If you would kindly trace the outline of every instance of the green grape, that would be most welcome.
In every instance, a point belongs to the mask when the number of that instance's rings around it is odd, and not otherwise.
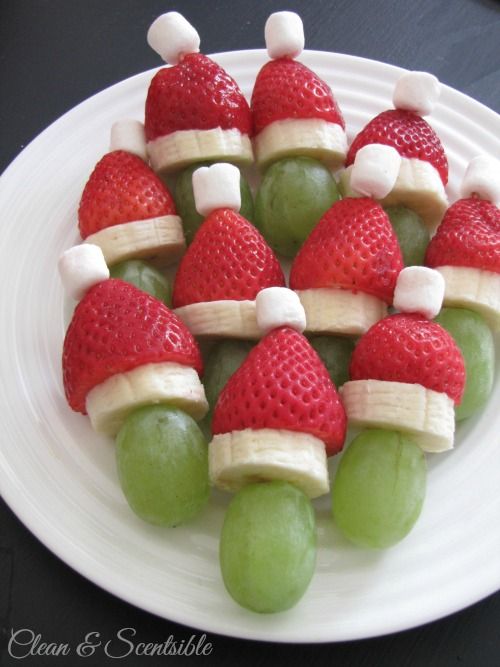
[[[334,520],[344,535],[357,545],[370,548],[387,548],[405,537],[418,519],[424,500],[426,485],[426,465],[423,451],[409,437],[394,431],[372,429],[363,432],[354,439],[341,458],[334,482],[332,497],[332,507]]]
[[[466,370],[466,380],[465,391],[460,405],[456,407],[455,414],[457,420],[465,419],[484,406],[491,392],[494,378],[495,358],[495,352],[493,334],[481,315],[468,309],[454,308],[443,308],[435,320],[450,333],[459,347],[464,358]]]
[[[195,170],[202,166],[207,166],[212,163],[202,163],[189,166],[178,175],[174,192],[174,197],[176,206],[178,213],[182,219],[186,242],[189,244],[192,240],[197,230],[204,219],[197,211],[196,209],[192,185],[192,175]],[[241,203],[240,214],[249,221],[253,221],[254,217],[254,206],[252,194],[248,183],[240,171],[240,181]]]
[[[294,257],[297,252],[321,217],[339,197],[336,183],[329,169],[320,162],[309,157],[284,158],[272,164],[265,172],[256,196],[255,209],[256,225],[274,250],[287,257]]]
[[[236,340],[225,340],[219,342],[211,349],[205,364],[205,369],[203,380],[206,395],[210,408],[214,407],[220,393],[230,377],[239,367],[253,347],[253,343],[248,341]]]
[[[402,206],[394,206],[385,208],[398,239],[402,253],[405,266],[423,265],[424,261],[426,249],[430,239],[429,231],[418,214],[411,210]]]
[[[239,367],[253,347],[253,343],[248,341],[236,340],[224,340],[214,345],[211,349],[205,364],[205,369],[203,379],[205,394],[210,408],[208,413],[200,423],[200,426],[206,435],[210,436],[210,426],[213,414],[213,410],[217,401],[219,395],[230,377]]]
[[[355,344],[353,339],[347,337],[335,336],[318,336],[311,339],[310,343],[317,353],[326,367],[335,386],[339,387],[345,383],[349,378],[349,367],[350,361]]]
[[[304,493],[287,482],[274,481],[266,483],[251,484],[237,493],[230,504],[225,517],[220,542],[220,566],[226,588],[235,601],[245,608],[262,613],[272,613],[289,609],[302,597],[308,586],[314,572],[316,552],[315,517],[311,502]]]
[[[208,499],[209,489],[207,444],[195,421],[181,410],[170,406],[158,405],[141,408],[129,415],[116,438],[116,454],[119,477],[124,494],[131,508],[140,518],[155,525],[174,526],[193,518],[201,511]]]
[[[159,271],[145,262],[140,260],[127,260],[110,267],[110,276],[113,278],[119,278],[127,282],[132,284],[162,301],[170,308],[172,288],[170,283],[166,277]]]

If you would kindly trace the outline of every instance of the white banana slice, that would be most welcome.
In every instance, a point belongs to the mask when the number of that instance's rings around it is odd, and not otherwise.
[[[380,201],[383,206],[391,206],[402,205],[415,211],[422,219],[431,233],[435,231],[449,205],[444,187],[438,172],[429,162],[413,158],[402,158],[399,173],[392,191]],[[351,165],[340,174],[340,186],[344,196],[357,197],[362,196],[353,190],[350,183]]]
[[[443,276],[445,280],[445,287],[444,306],[450,306],[468,308],[477,312],[482,315],[494,331],[500,331],[500,274],[493,272],[470,267],[442,266],[436,268]]]
[[[376,380],[356,380],[346,382],[340,389],[349,424],[355,427],[369,427],[393,429],[408,433],[423,450],[429,452],[442,452],[453,448],[455,422],[454,415],[454,402],[447,394],[428,389],[419,384]]]
[[[97,432],[113,436],[118,432],[128,414],[136,408],[151,404],[169,404],[182,409],[197,421],[203,418],[209,409],[203,386],[194,368],[171,362],[162,362],[142,365],[129,371],[112,376],[89,392],[86,399],[86,409],[93,428]]]
[[[186,247],[182,225],[181,218],[173,215],[159,217],[125,223],[108,227],[87,237],[84,242],[100,246],[108,266],[130,259],[143,259],[148,260],[161,267],[174,263],[182,256]]]
[[[152,167],[157,172],[168,173],[182,168],[190,164],[206,160],[228,161],[244,164],[249,164],[253,162],[253,152],[250,138],[236,129],[223,130],[220,127],[208,130],[184,130],[175,132],[148,142],[147,149]]]
[[[303,306],[306,314],[306,332],[354,335],[360,335],[366,332],[373,324],[387,315],[387,304],[374,296],[361,292],[356,293],[346,290],[331,288],[316,288],[296,291]]]
[[[284,480],[296,485],[312,499],[329,492],[329,481],[324,442],[309,434],[275,429],[244,429],[214,436],[209,446],[209,472],[212,483],[223,490],[234,492],[248,484],[261,481]]]
[[[321,119],[291,119],[276,121],[265,127],[254,139],[254,148],[258,167],[265,167],[269,162],[288,156],[304,155],[321,160],[335,169],[343,165],[347,152],[347,140],[345,132],[340,125]]]
[[[247,300],[219,300],[217,301],[196,303],[177,308],[174,312],[181,318],[193,335],[197,336],[220,337],[218,336],[248,340],[258,340],[262,335],[257,323],[255,301]]]

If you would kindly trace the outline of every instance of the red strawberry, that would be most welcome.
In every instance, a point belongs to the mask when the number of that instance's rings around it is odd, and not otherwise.
[[[500,273],[500,209],[490,202],[476,198],[470,198],[457,201],[448,209],[435,235],[428,246],[426,254],[426,264],[431,267],[435,267],[449,265],[475,268]]]
[[[264,65],[258,74],[253,91],[251,103],[255,132],[258,133],[271,123],[279,120],[294,119],[322,119],[345,128],[345,123],[339,108],[328,85],[306,66],[288,57],[283,57],[269,62]]]
[[[308,433],[322,440],[326,446],[327,454],[332,455],[341,450],[345,438],[346,416],[337,392],[323,364],[305,337],[288,326],[270,331],[251,351],[241,366],[231,377],[220,395],[214,410],[212,429],[214,435],[250,428],[254,430],[268,428]]]
[[[83,191],[78,213],[80,233],[83,239],[105,228],[119,224],[167,215],[176,215],[175,205],[171,195],[163,183],[142,159],[125,151],[119,150],[108,153],[98,162]]]
[[[405,158],[416,158],[428,162],[434,166],[438,172],[444,185],[448,183],[448,162],[442,143],[431,126],[420,116],[413,112],[400,109],[393,109],[382,112],[370,121],[356,137],[349,148],[346,163],[347,167],[353,163],[358,150],[368,144],[377,143],[392,146]]]
[[[347,198],[335,203],[326,213],[310,234],[294,260],[290,275],[290,288],[297,290],[316,288],[338,288],[368,293],[390,304],[392,300],[397,277],[403,266],[402,256],[397,238],[387,215],[379,204],[370,198]]]
[[[277,258],[260,233],[253,225],[240,215],[229,209],[218,209],[209,215],[197,232],[194,239],[181,261],[176,275],[173,292],[173,306],[176,308],[194,303],[221,300],[254,300],[260,290],[267,287],[285,285],[284,275]]]
[[[160,69],[151,81],[146,101],[145,114],[145,128],[147,142],[180,130],[206,130],[219,127],[224,130],[237,129],[243,134],[252,135],[252,121],[249,106],[235,80],[221,67],[208,57],[198,53],[191,53],[184,56],[180,63],[172,67]]]
[[[350,366],[350,376],[352,380],[363,380],[370,379],[420,384],[426,388],[445,393],[458,405],[461,401],[465,384],[465,370],[464,361],[460,350],[451,336],[445,329],[435,322],[430,321],[417,314],[395,314],[378,321],[359,339],[352,356]]]
[[[147,363],[171,361],[195,368],[200,374],[202,370],[202,359],[195,340],[180,319],[161,302],[130,284],[117,279],[110,279],[99,283],[90,289],[76,308],[65,338],[63,352],[63,379],[67,400],[73,410],[86,414],[85,401],[88,391],[113,375],[127,371]]]

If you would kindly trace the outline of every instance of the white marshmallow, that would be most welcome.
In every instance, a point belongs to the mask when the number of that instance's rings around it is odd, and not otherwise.
[[[445,280],[439,271],[423,266],[410,266],[403,269],[399,274],[397,279],[393,302],[394,308],[400,312],[413,313],[419,313],[428,319],[433,319],[441,311],[445,289]]]
[[[396,83],[393,95],[393,103],[396,108],[412,111],[422,116],[430,114],[433,110],[440,96],[441,90],[441,85],[436,76],[426,72],[411,71],[402,75]]]
[[[360,194],[378,199],[383,199],[392,191],[398,176],[401,163],[401,157],[395,148],[381,144],[368,144],[357,151],[351,174],[351,187]]]
[[[281,11],[271,14],[268,18],[265,25],[265,41],[268,54],[271,59],[275,59],[287,56],[294,58],[300,55],[304,48],[305,40],[302,20],[298,14],[288,11]]]
[[[460,191],[461,197],[469,197],[474,194],[499,206],[500,206],[500,161],[488,155],[479,155],[472,159],[467,168],[461,186]]]
[[[172,11],[159,16],[151,25],[147,34],[147,39],[149,46],[159,54],[165,62],[171,65],[175,65],[179,63],[186,54],[199,52],[200,40],[199,34],[193,26],[178,12]]]
[[[110,277],[109,269],[106,264],[102,250],[99,246],[89,243],[85,243],[71,247],[60,256],[58,263],[58,267],[62,282],[65,290],[68,295],[77,301],[81,299],[88,290],[94,285]]]
[[[148,159],[146,148],[146,143],[144,125],[139,121],[131,119],[124,119],[113,123],[110,135],[110,151],[123,150],[136,155],[145,161],[149,160]]]
[[[257,324],[261,332],[265,334],[278,327],[284,326],[288,326],[300,332],[304,331],[306,327],[306,314],[298,296],[294,291],[284,287],[269,287],[261,290],[256,297],[256,314]]]
[[[193,172],[192,179],[194,197],[196,209],[201,215],[206,217],[213,211],[222,208],[230,208],[238,213],[241,207],[240,174],[239,169],[234,165],[227,163],[218,163],[207,167],[201,167]]]

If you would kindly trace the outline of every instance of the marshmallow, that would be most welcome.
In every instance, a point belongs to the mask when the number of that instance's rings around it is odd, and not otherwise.
[[[479,155],[471,160],[467,168],[461,186],[460,191],[461,197],[468,197],[476,195],[483,199],[490,201],[500,207],[500,161],[488,155]]]
[[[151,25],[147,34],[147,39],[149,46],[159,54],[165,62],[171,65],[175,65],[179,63],[186,54],[199,52],[200,40],[199,34],[193,26],[178,12],[172,11],[158,17]]]
[[[440,312],[444,298],[445,286],[445,280],[439,271],[424,266],[411,266],[403,269],[398,276],[395,289],[393,303],[395,309],[401,312],[412,313],[419,313],[429,319],[433,319]]]
[[[265,26],[265,41],[268,54],[271,59],[275,59],[287,56],[294,58],[300,55],[304,48],[305,40],[302,20],[298,14],[288,11],[282,11],[271,14],[267,20]]]
[[[401,157],[395,148],[381,144],[368,144],[357,151],[351,174],[351,185],[354,190],[363,195],[379,199],[383,199],[392,191],[398,176],[401,163]]]
[[[284,287],[270,287],[261,290],[256,297],[256,316],[258,328],[264,334],[275,328],[283,326],[288,326],[301,333],[306,329],[306,314],[298,296],[294,291]]]
[[[72,247],[65,251],[60,257],[58,263],[58,268],[64,288],[68,295],[77,301],[81,299],[88,290],[94,285],[110,277],[109,269],[106,264],[102,250],[99,246],[89,243],[84,243]]]
[[[110,141],[110,151],[122,150],[136,155],[145,161],[149,160],[148,159],[146,148],[146,143],[144,125],[139,121],[131,119],[124,119],[114,123],[111,128]]]
[[[396,108],[412,111],[422,116],[430,114],[433,110],[439,98],[441,90],[441,85],[438,79],[433,75],[426,72],[411,71],[402,75],[396,83],[393,95],[393,103]]]
[[[201,215],[206,217],[213,211],[222,208],[230,208],[238,213],[241,207],[240,174],[239,169],[234,165],[227,163],[218,163],[207,167],[201,167],[193,172],[192,179],[193,190],[196,209]]]

